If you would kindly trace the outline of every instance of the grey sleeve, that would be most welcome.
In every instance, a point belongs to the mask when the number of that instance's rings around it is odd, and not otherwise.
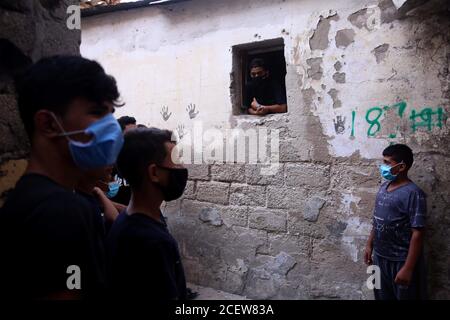
[[[421,228],[425,227],[426,219],[427,204],[426,200],[426,196],[423,192],[419,191],[420,192],[413,192],[412,196],[409,209],[410,217],[410,223],[412,228]]]

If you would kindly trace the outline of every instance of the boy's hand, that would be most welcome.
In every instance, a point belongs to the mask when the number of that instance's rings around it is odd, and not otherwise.
[[[412,234],[410,246],[407,258],[404,264],[397,274],[395,278],[394,282],[399,285],[408,286],[411,282],[412,277],[415,266],[419,258],[421,251],[423,247],[423,240],[424,230],[420,229],[412,228]]]
[[[371,265],[373,264],[372,255],[373,247],[371,245],[367,245],[365,249],[364,257],[364,261],[366,264],[367,265]]]
[[[103,196],[105,196],[104,191],[100,188],[96,186],[95,188],[94,186],[93,193],[96,197],[101,198]]]
[[[402,267],[397,274],[395,278],[395,283],[399,285],[403,285],[407,286],[410,284],[412,276],[413,271],[414,270],[403,267]]]

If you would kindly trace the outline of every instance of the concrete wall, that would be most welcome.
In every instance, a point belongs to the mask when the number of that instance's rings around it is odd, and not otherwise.
[[[398,19],[395,8],[390,0],[303,1],[216,1],[194,0],[170,6],[148,8],[87,18],[82,21],[82,55],[97,59],[116,77],[126,105],[117,115],[133,115],[142,123],[186,133],[199,122],[206,128],[265,128],[280,131],[280,167],[276,175],[261,176],[258,165],[210,163],[192,166],[187,192],[182,199],[168,204],[165,210],[172,230],[180,245],[189,281],[253,298],[311,299],[330,298],[369,299],[373,296],[365,285],[366,269],[362,260],[364,247],[370,228],[375,195],[381,182],[376,166],[384,147],[393,142],[407,143],[413,148],[416,160],[410,175],[427,192],[429,199],[427,250],[431,294],[433,298],[450,298],[450,243],[447,236],[450,223],[449,159],[450,147],[448,111],[450,107],[450,19],[447,11]],[[262,117],[233,115],[230,93],[233,65],[232,46],[280,37],[284,39],[287,76],[288,113]],[[190,116],[186,110],[188,104],[195,104],[198,114]],[[167,107],[169,117],[163,117],[162,107]]]
[[[2,0],[0,4],[0,84],[0,203],[1,206],[7,193],[14,185],[26,167],[26,159],[29,149],[29,143],[18,113],[14,92],[13,77],[16,72],[21,70],[27,63],[36,61],[45,56],[60,54],[79,54],[80,30],[69,30],[66,26],[67,15],[66,10],[69,5],[79,3],[79,1],[73,0],[56,1],[52,0]]]

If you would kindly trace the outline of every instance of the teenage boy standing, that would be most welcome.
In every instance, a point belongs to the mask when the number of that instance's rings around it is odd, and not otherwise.
[[[104,246],[99,237],[94,220],[95,216],[91,205],[74,192],[75,186],[86,170],[114,164],[124,141],[119,124],[112,115],[119,96],[115,80],[96,62],[77,56],[57,56],[40,60],[27,71],[16,84],[19,111],[31,145],[31,152],[26,172],[17,183],[0,212],[0,250],[2,257],[0,268],[1,295],[9,299],[76,299],[97,297],[102,294],[105,283],[105,269]]]
[[[423,249],[426,208],[426,195],[416,184],[409,179],[408,172],[413,163],[413,152],[408,146],[401,144],[396,144],[388,147],[383,151],[384,164],[380,166],[380,173],[387,181],[382,184],[376,198],[372,230],[368,240],[365,252],[365,261],[368,265],[373,264],[379,266],[381,273],[381,288],[374,290],[376,300],[393,300],[426,299],[426,286]]]
[[[125,294],[127,299],[144,299],[149,301],[162,300],[185,300],[187,294],[185,277],[177,242],[169,232],[164,218],[160,210],[161,202],[175,200],[183,194],[188,178],[187,169],[172,160],[172,151],[175,145],[172,141],[172,135],[170,131],[153,128],[140,128],[131,130],[125,134],[125,143],[116,163],[120,173],[129,183],[131,187],[131,199],[126,211],[121,213],[114,223],[108,235],[106,245],[107,250],[110,287],[115,298],[122,298]]]

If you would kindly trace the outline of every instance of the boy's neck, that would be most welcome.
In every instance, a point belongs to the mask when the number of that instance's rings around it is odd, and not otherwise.
[[[130,202],[127,208],[127,212],[130,216],[135,213],[139,213],[144,214],[157,221],[161,223],[161,214],[160,207],[162,203],[162,200],[156,199],[155,195],[150,196],[146,193],[141,195],[139,192],[133,192],[131,197]]]
[[[55,158],[49,157],[45,157],[41,154],[37,152],[32,151],[28,165],[25,173],[34,173],[39,174],[45,176],[49,178],[56,183],[65,188],[70,190],[74,190],[75,186],[78,181],[80,177],[80,171],[76,168],[71,168],[65,164],[62,158],[54,154]],[[50,162],[49,159],[53,159]]]
[[[411,182],[411,181],[407,175],[403,176],[398,176],[397,179],[396,179],[390,183],[390,186],[397,187],[395,186],[400,186],[408,183]]]

